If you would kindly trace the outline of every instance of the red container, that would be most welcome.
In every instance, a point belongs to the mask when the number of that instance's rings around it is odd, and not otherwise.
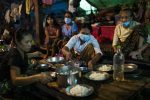
[[[115,30],[115,26],[100,26],[101,36],[107,38],[111,41],[113,40],[114,30]]]
[[[117,26],[95,26],[93,27],[92,28],[92,35],[97,39],[99,43],[104,43],[108,42],[108,40],[112,42],[115,28]]]
[[[99,26],[96,26],[92,27],[92,34],[97,40],[99,37],[100,31],[100,27]]]

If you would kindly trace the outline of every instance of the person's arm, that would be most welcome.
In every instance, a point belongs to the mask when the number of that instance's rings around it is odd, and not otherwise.
[[[45,55],[41,53],[42,52],[37,51],[32,53],[27,53],[28,58],[41,57],[43,57]]]
[[[102,53],[98,53],[89,61],[88,62],[88,67],[91,69],[93,69],[93,65],[95,65],[100,59],[102,55],[100,54]]]
[[[62,52],[66,59],[66,60],[70,60],[72,57],[72,55],[68,47],[66,46],[65,45],[62,49]]]
[[[49,47],[50,49],[49,45],[49,41],[50,37],[47,27],[45,29],[45,39],[46,51],[47,52],[45,56],[43,57],[46,58],[47,58],[49,54]]]
[[[141,52],[143,51],[150,45],[146,43],[147,44],[145,44],[140,48],[138,50],[139,53],[143,53]]]
[[[48,44],[49,42],[49,34],[46,26],[45,31],[45,44]]]
[[[66,57],[66,60],[70,60],[72,57],[71,51],[70,51],[74,46],[77,41],[76,37],[74,35],[62,49],[62,51],[63,55]]]
[[[142,54],[142,52],[150,45],[148,44],[144,44],[143,46],[135,51],[133,51],[128,55],[130,56],[134,59],[143,59]],[[138,55],[140,58],[137,58]]]
[[[56,37],[54,38],[59,38],[60,36],[60,31],[61,33],[60,28],[58,28],[56,32]]]
[[[150,46],[150,36],[149,33],[146,41],[146,42],[142,47],[138,49],[138,52],[142,52],[143,51],[148,47]],[[144,42],[144,41],[145,40],[141,41]],[[142,44],[142,43],[141,42],[141,44]]]
[[[91,35],[92,40],[92,44],[94,48],[95,52],[95,53],[92,58],[88,63],[88,67],[92,69],[93,68],[93,64],[94,66],[100,59],[103,54],[100,48],[100,46],[97,40],[92,36]]]
[[[92,60],[92,64],[96,64],[100,59],[102,55],[100,54],[102,53],[98,53],[92,58],[91,62]]]
[[[117,50],[118,39],[119,40],[117,33],[119,32],[119,27],[117,25],[114,32],[113,40],[112,47],[115,53]]]
[[[150,42],[148,41],[149,39],[147,37],[147,43],[144,44],[144,40],[145,41],[143,37],[140,37],[139,43],[139,47],[138,45],[139,49],[136,50],[131,52],[129,55],[130,56],[134,59],[137,59],[137,56],[141,56],[142,52],[148,47],[149,47]]]
[[[60,35],[60,29],[57,28],[56,33],[56,35],[54,36],[49,36],[50,39],[54,39],[59,37]]]
[[[19,68],[15,66],[11,66],[10,73],[11,79],[13,84],[17,86],[22,86],[31,84],[37,82],[43,82],[44,83],[45,82],[46,84],[46,80],[48,83],[48,78],[50,81],[50,77],[48,76],[46,76],[46,74],[41,73],[43,74],[38,74],[29,76],[25,76],[21,75],[20,68]]]

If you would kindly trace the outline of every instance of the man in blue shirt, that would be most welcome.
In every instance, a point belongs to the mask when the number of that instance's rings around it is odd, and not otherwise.
[[[72,59],[73,55],[73,53],[71,51],[73,50],[75,54],[79,55],[81,59],[82,60],[86,61],[86,62],[88,66],[88,67],[92,69],[94,64],[97,63],[103,54],[100,48],[98,41],[90,34],[90,30],[87,24],[83,24],[81,27],[80,33],[76,35],[74,35],[62,49],[62,52],[66,59],[67,60],[68,60]]]

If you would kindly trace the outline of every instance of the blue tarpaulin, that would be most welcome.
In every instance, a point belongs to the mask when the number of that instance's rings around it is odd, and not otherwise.
[[[68,8],[67,2],[57,2],[52,5],[48,7],[42,8],[42,12],[47,15],[49,14],[53,14],[59,16],[65,15],[64,14],[64,13]]]

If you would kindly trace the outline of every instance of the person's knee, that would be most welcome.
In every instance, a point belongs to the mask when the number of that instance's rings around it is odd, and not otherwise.
[[[88,48],[92,49],[93,48],[94,49],[93,45],[91,43],[87,45],[86,48]]]

